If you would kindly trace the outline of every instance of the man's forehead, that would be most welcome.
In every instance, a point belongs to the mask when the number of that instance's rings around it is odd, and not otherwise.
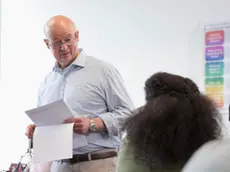
[[[65,38],[69,36],[71,36],[76,32],[76,28],[72,25],[68,24],[64,25],[63,23],[59,24],[61,23],[58,24],[54,24],[48,27],[47,26],[46,32],[47,30],[47,35],[49,38],[50,39],[61,39]]]
[[[72,35],[73,37],[73,33],[66,33],[62,34],[58,34],[60,35],[54,34],[49,35],[49,39],[54,40],[60,40],[71,37]]]
[[[67,38],[73,36],[75,32],[73,31],[67,31],[63,30],[59,32],[48,32],[48,39],[53,40],[58,40]]]

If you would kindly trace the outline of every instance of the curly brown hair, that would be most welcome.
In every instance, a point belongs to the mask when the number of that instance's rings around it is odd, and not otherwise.
[[[172,74],[159,72],[150,77],[145,83],[146,103],[139,111],[139,112],[127,120],[124,127],[127,133],[127,139],[131,147],[133,148],[136,158],[149,167],[154,168],[159,162],[162,166],[167,167],[178,164],[183,164],[187,161],[194,151],[206,142],[212,140],[222,137],[221,126],[221,119],[217,109],[212,101],[206,96],[201,94],[196,84],[191,79]]]

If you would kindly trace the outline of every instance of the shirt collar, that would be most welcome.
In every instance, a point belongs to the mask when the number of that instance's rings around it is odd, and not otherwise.
[[[76,59],[72,62],[70,66],[83,67],[85,67],[86,63],[86,55],[83,50],[84,49],[79,48],[79,53]],[[61,68],[59,67],[58,63],[59,62],[55,62],[55,66],[54,66],[53,70],[57,70]]]

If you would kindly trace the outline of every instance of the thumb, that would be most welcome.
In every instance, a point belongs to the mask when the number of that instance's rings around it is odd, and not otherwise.
[[[67,119],[63,122],[66,123],[73,123],[74,122],[73,118],[68,118],[70,119]]]

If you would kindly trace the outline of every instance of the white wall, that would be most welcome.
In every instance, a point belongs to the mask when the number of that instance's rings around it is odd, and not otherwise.
[[[51,68],[54,62],[52,56],[43,43],[43,25],[48,18],[57,14],[62,14],[71,17],[79,27],[80,31],[80,45],[89,54],[113,63],[120,71],[125,81],[130,94],[136,106],[138,106],[144,103],[144,97],[143,90],[144,82],[148,76],[157,71],[166,71],[190,77],[196,81],[202,89],[203,60],[202,51],[202,34],[199,24],[208,21],[219,21],[228,20],[230,15],[230,0],[224,0],[118,0],[114,1],[102,0],[24,0],[17,1],[13,0],[3,0],[2,27],[1,77],[0,108],[1,115],[0,126],[1,145],[0,148],[0,169],[7,168],[10,162],[19,160],[21,154],[26,151],[27,144],[27,140],[24,134],[27,123],[30,122],[24,113],[24,110],[36,106],[36,98],[37,88],[42,78]]]

